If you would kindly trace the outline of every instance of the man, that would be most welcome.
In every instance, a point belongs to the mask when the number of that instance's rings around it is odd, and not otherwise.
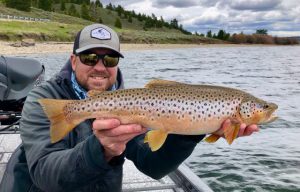
[[[122,181],[122,167],[125,157],[133,162],[140,171],[155,179],[159,179],[177,168],[192,152],[196,145],[204,136],[169,135],[163,146],[157,152],[152,152],[147,144],[143,143],[145,128],[138,124],[121,124],[118,119],[105,119],[87,120],[80,124],[61,141],[54,143],[50,143],[49,129],[50,123],[37,100],[41,98],[70,99],[85,99],[88,90],[114,90],[123,88],[123,82],[122,75],[117,66],[119,58],[124,56],[120,53],[120,46],[117,34],[109,27],[99,24],[95,24],[86,27],[78,33],[74,43],[73,53],[70,59],[58,74],[46,83],[32,91],[28,96],[22,112],[22,117],[20,128],[22,143],[12,155],[0,188],[0,191],[10,192],[29,191],[49,191],[53,192],[60,191],[121,191]],[[246,127],[242,125],[239,136],[248,135],[258,130],[256,125]],[[223,125],[231,123],[227,120]]]

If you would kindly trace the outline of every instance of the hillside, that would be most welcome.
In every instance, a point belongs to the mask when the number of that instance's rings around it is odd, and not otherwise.
[[[27,17],[43,19],[47,19],[49,21],[38,21],[16,20],[0,18],[0,40],[13,41],[21,40],[27,38],[35,39],[37,41],[59,41],[64,42],[73,41],[75,34],[86,25],[93,23],[92,21],[85,20],[81,18],[70,16],[59,12],[59,5],[54,5],[54,9],[57,12],[50,12],[35,8],[31,8],[31,12],[26,12],[6,7],[0,3],[0,12],[2,16],[7,15],[22,17]],[[96,14],[95,18],[101,18],[103,24],[105,24],[116,30],[120,37],[121,42],[132,43],[222,43],[222,41],[210,38],[207,38],[194,35],[184,35],[181,31],[164,27],[160,28],[150,28],[146,30],[143,29],[144,23],[133,17],[130,23],[127,18],[119,17],[117,12],[102,8],[97,8]],[[122,24],[122,28],[117,28],[113,26],[117,18],[120,18]],[[75,7],[79,12],[79,5],[75,5]],[[71,4],[67,4],[66,6],[71,6]]]

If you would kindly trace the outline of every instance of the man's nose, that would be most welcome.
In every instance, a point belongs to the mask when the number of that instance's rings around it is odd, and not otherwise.
[[[106,68],[103,63],[102,59],[99,59],[95,66],[94,65],[94,69],[99,70],[106,70]]]

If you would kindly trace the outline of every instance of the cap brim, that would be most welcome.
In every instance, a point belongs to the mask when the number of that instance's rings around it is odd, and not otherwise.
[[[115,49],[110,46],[102,44],[90,44],[92,45],[88,45],[80,48],[75,51],[76,53],[77,54],[90,49],[97,48],[104,48],[109,49],[117,53],[120,57],[124,58],[124,57],[119,51]]]

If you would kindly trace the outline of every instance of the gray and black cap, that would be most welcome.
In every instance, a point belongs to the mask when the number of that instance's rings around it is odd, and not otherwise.
[[[78,33],[74,41],[73,54],[77,54],[93,48],[104,48],[109,49],[113,51],[121,57],[124,58],[124,57],[120,52],[120,45],[119,38],[117,34],[114,30],[107,26],[100,24],[93,24],[88,26],[87,26],[80,31]]]

